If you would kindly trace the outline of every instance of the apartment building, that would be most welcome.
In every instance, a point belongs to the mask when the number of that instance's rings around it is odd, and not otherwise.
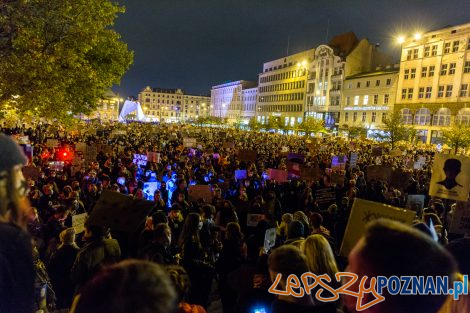
[[[256,82],[241,80],[239,81],[235,81],[213,86],[211,90],[211,115],[220,118],[226,118],[228,123],[234,123],[238,121],[247,114],[243,113],[248,103],[252,102],[251,98],[249,97],[256,96],[252,94],[257,92],[252,89],[256,89]],[[245,105],[245,98],[247,102]]]
[[[421,34],[416,34],[403,39],[397,93],[397,101],[395,109],[400,111],[405,124],[412,125],[417,129],[420,139],[427,143],[442,143],[442,130],[454,123],[470,123],[470,23],[431,31]]]
[[[340,130],[349,127],[362,126],[368,129],[368,136],[381,131],[383,125],[383,121],[392,113],[395,102],[399,71],[399,64],[394,65],[389,65],[383,68],[378,66],[374,71],[357,74],[346,77],[344,81],[343,94],[341,109]]]

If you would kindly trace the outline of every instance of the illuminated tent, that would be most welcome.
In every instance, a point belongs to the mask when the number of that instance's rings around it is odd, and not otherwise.
[[[141,106],[139,102],[135,101],[126,100],[124,103],[123,107],[119,115],[119,119],[120,123],[125,121],[125,117],[132,112],[137,111],[136,115],[138,121],[143,121],[145,118],[145,116]]]

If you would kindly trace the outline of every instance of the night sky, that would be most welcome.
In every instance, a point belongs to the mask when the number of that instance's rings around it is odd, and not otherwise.
[[[348,0],[125,0],[117,0],[126,7],[126,12],[118,17],[115,27],[135,53],[134,64],[123,77],[120,85],[112,89],[123,97],[135,96],[146,86],[166,88],[181,88],[187,92],[195,94],[209,94],[211,86],[233,80],[256,80],[263,63],[286,55],[289,37],[289,54],[315,47],[326,42],[328,29],[328,39],[337,34],[353,30],[359,38],[367,38],[374,43],[380,43],[382,50],[394,55],[398,59],[400,49],[393,39],[399,34],[412,34],[418,30],[428,30],[470,22],[470,0],[395,0],[391,1],[369,0],[354,1]]]

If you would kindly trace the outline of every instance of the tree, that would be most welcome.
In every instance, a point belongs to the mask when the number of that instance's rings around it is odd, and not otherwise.
[[[124,12],[124,8],[108,0],[76,0],[72,1],[54,0],[33,0],[27,1],[12,0],[0,3],[0,106],[13,105],[21,112],[32,112],[36,115],[52,118],[63,118],[68,115],[83,113],[87,114],[94,109],[105,92],[114,84],[118,84],[121,77],[132,63],[133,53],[129,51],[126,44],[120,40],[120,35],[111,29],[118,14]]]
[[[353,138],[358,138],[358,137],[362,138],[366,138],[368,129],[365,127],[361,125],[355,125],[349,126],[351,125],[344,124],[341,129],[347,133],[348,139],[349,140],[351,140]]]
[[[257,117],[254,117],[250,118],[248,125],[252,131],[257,131],[262,127],[261,123],[258,122],[256,118]]]
[[[454,124],[443,132],[443,137],[447,145],[454,149],[454,154],[457,154],[459,148],[466,148],[470,146],[470,126],[466,124]]]
[[[326,132],[326,129],[324,125],[324,120],[310,117],[311,118],[305,118],[302,123],[298,125],[296,129],[300,131],[303,131],[307,133],[313,133]]]
[[[270,129],[274,129],[278,130],[279,129],[283,130],[284,128],[284,126],[281,121],[280,117],[273,117],[275,116],[268,118],[267,128]]]
[[[395,144],[399,141],[406,140],[413,140],[416,135],[416,130],[409,126],[404,125],[404,122],[400,112],[399,111],[395,111],[391,114],[390,118],[386,118],[383,123],[384,124],[383,129],[385,135],[378,134],[377,137],[390,143],[393,149]]]

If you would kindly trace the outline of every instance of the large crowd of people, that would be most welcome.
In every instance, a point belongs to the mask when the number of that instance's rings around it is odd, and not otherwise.
[[[37,124],[30,127],[2,128],[0,138],[0,312],[169,312],[206,312],[218,298],[224,313],[356,312],[356,299],[350,295],[333,302],[321,302],[316,297],[319,286],[303,297],[274,294],[268,291],[279,273],[283,275],[276,288],[285,291],[288,277],[292,273],[299,277],[306,272],[334,277],[336,273],[347,271],[367,276],[448,276],[455,280],[470,273],[470,239],[447,231],[456,201],[430,197],[428,193],[435,148],[405,144],[395,147],[365,139],[348,140],[338,137],[321,138],[185,125],[160,125],[133,123],[104,125],[86,124],[71,130],[57,124]],[[416,213],[412,227],[387,220],[379,220],[369,225],[364,236],[349,255],[343,255],[340,248],[355,198],[360,198],[411,210]],[[75,216],[93,216],[103,194],[108,192],[121,193],[136,202],[147,200],[148,209],[135,230],[114,229],[106,222],[94,223],[86,219],[82,228],[75,222]],[[469,300],[464,296],[455,302],[445,295],[415,296],[387,295],[386,300],[364,312],[425,313],[470,312]],[[394,179],[381,179],[377,173],[377,165],[397,173]],[[425,206],[407,201],[408,195],[423,195]],[[266,244],[266,232],[274,227],[276,234],[274,242]],[[287,179],[272,175],[270,168],[288,172]],[[333,280],[330,284],[334,289],[340,288],[341,283]],[[108,221],[117,219],[108,208]],[[203,185],[210,193],[197,193]]]

